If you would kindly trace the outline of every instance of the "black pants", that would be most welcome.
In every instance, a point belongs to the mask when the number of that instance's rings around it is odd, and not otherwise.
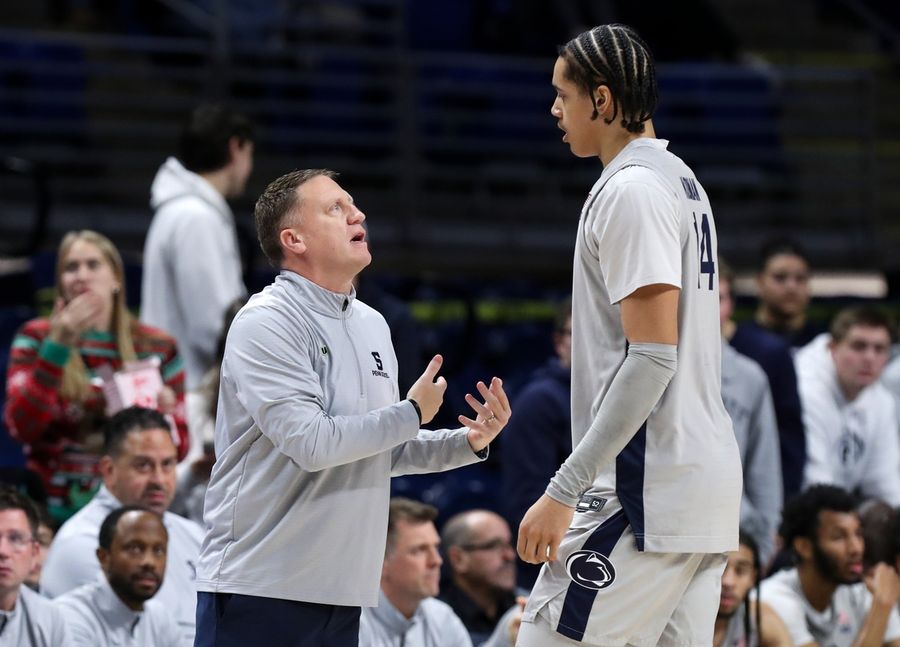
[[[267,647],[358,647],[360,608],[311,603],[227,593],[198,592],[195,647],[245,647],[249,645],[263,645]]]

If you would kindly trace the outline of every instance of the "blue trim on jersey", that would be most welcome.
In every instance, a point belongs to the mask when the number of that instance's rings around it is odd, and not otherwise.
[[[644,484],[647,422],[645,422],[616,458],[616,493],[634,534],[638,550],[643,552],[645,531],[644,516]]]
[[[584,635],[593,605],[598,591],[580,585],[573,581],[569,584],[563,604],[556,632],[574,640],[581,641]],[[623,510],[619,510],[605,521],[590,535],[583,545],[580,550],[594,551],[608,558],[627,527],[629,522]]]

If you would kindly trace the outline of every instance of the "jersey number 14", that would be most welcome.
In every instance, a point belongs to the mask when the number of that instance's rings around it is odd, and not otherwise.
[[[693,223],[695,234],[697,237],[697,245],[699,260],[698,289],[702,289],[701,283],[703,279],[703,275],[708,274],[708,289],[713,290],[716,270],[715,269],[715,258],[713,254],[713,241],[708,217],[706,213],[701,214],[701,221],[698,229],[697,214],[693,213]]]

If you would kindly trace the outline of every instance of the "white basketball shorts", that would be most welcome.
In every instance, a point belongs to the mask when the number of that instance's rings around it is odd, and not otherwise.
[[[715,619],[719,604],[721,581],[727,559],[725,554],[667,553],[640,552],[624,512],[615,498],[601,508],[586,506],[575,517],[560,546],[557,560],[544,565],[527,603],[516,647],[550,647],[554,645],[586,645],[608,647],[650,647],[658,645],[672,647],[708,647],[712,642]]]

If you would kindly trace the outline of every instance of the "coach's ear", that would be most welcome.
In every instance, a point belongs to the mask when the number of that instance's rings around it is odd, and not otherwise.
[[[796,537],[793,542],[793,550],[805,561],[811,560],[813,556],[813,543],[808,537]]]
[[[298,256],[304,254],[307,248],[302,235],[296,228],[284,228],[279,233],[279,241],[286,254]]]

